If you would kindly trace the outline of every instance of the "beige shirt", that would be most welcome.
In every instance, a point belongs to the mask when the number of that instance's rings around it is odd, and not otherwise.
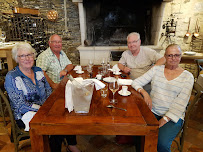
[[[130,68],[131,68],[130,76],[133,81],[136,77],[137,78],[147,72],[152,66],[152,65],[156,63],[156,61],[162,57],[163,57],[162,55],[158,53],[154,50],[150,48],[141,46],[139,54],[137,56],[133,56],[133,55],[130,50],[128,50],[124,51],[120,60],[119,59],[119,63],[120,63]]]

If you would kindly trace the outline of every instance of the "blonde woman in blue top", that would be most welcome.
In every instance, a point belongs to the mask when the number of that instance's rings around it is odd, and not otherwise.
[[[52,90],[45,77],[41,68],[33,66],[34,65],[35,51],[31,46],[30,44],[23,42],[17,44],[13,47],[12,51],[13,59],[19,64],[15,68],[7,73],[5,80],[5,88],[8,94],[10,101],[11,107],[13,111],[15,119],[19,127],[24,128],[25,128],[24,124],[21,119],[25,113],[29,111],[33,111],[36,112],[49,96],[51,94]]]

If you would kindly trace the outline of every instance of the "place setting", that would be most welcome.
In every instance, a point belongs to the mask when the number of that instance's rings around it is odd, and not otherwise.
[[[77,74],[83,74],[85,72],[81,69],[83,68],[79,65],[75,66],[76,67],[72,70],[75,70]]]
[[[132,92],[128,91],[128,86],[122,86],[122,88],[119,92],[118,90],[118,94],[120,94],[122,96],[129,96],[131,93]]]

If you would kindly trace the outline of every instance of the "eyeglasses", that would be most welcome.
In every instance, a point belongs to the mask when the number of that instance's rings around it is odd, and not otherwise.
[[[31,54],[23,55],[25,54],[17,56],[22,60],[25,60],[27,57],[32,58],[34,57],[34,53],[29,53]]]
[[[51,43],[56,44],[62,44],[62,41],[50,41]]]
[[[131,42],[126,43],[128,44],[133,44],[137,43],[140,39],[136,40],[135,40]]]
[[[166,53],[166,57],[170,58],[174,58],[172,57],[176,58],[180,58],[181,56],[181,54],[169,54],[167,55]]]

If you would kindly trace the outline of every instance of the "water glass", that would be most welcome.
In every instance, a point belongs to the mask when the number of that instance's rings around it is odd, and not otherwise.
[[[106,86],[104,88],[100,89],[101,97],[105,98],[106,96],[107,98],[108,90],[108,84],[106,84]]]

